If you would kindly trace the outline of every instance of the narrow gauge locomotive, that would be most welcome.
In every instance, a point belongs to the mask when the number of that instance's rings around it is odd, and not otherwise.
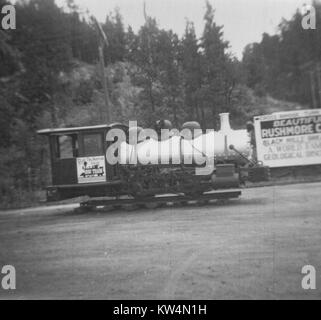
[[[169,130],[168,136],[164,138],[149,138],[132,145],[130,136],[134,130],[138,137],[144,129],[136,127],[131,127],[118,123],[93,126],[49,129],[39,130],[38,134],[48,136],[50,148],[52,185],[47,188],[47,201],[54,201],[81,196],[98,197],[115,197],[126,195],[136,198],[142,199],[169,193],[190,196],[199,196],[210,190],[218,190],[232,188],[238,188],[247,181],[260,181],[269,179],[269,168],[257,163],[253,155],[255,148],[251,142],[251,134],[246,130],[234,130],[229,126],[229,113],[222,113],[221,118],[221,127],[219,131],[202,132],[197,122],[189,122],[184,124],[180,133]],[[172,129],[169,121],[158,121],[157,129]],[[116,130],[123,132],[124,136],[121,141],[109,133]],[[108,151],[112,150],[113,156],[119,160],[114,163],[108,162]],[[188,137],[181,134],[184,129],[193,133]],[[206,161],[200,164],[199,157]],[[132,161],[133,153],[136,160]],[[207,145],[204,149],[204,140]]]

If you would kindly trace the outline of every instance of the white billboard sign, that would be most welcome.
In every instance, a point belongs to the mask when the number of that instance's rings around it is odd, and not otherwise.
[[[316,164],[321,164],[321,109],[313,109],[309,110],[303,110],[275,113],[269,115],[259,116],[254,118],[255,133],[257,153],[258,160],[263,162],[263,164],[272,167],[298,166]]]

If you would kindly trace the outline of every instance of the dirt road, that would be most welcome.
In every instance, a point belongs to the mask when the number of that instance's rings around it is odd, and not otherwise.
[[[245,189],[241,198],[222,205],[192,206],[127,212],[122,211],[78,214],[73,211],[74,205],[0,212],[0,267],[6,264],[14,264],[17,274],[17,290],[9,292],[0,289],[0,298],[41,298],[50,299],[54,298],[143,299],[228,299],[254,299],[321,298],[321,183]],[[308,263],[316,268],[317,289],[306,291],[301,288],[301,268]]]

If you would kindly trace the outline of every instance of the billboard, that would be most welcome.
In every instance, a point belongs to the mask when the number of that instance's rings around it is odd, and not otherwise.
[[[316,164],[321,164],[321,109],[312,109],[310,110],[302,110],[283,112],[254,117],[255,135],[258,160],[263,162],[263,164],[272,167],[298,166]]]
[[[100,182],[105,181],[106,181],[105,164],[105,157],[103,156],[97,156],[95,157],[85,157],[77,158],[77,173],[78,183]]]

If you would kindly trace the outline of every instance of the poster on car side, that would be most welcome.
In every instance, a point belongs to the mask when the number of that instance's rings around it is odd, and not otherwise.
[[[77,158],[77,171],[78,183],[86,183],[106,181],[105,158],[104,156],[96,156],[94,157],[85,157]]]
[[[275,113],[269,115],[259,116],[254,118],[255,133],[257,153],[258,160],[271,167],[301,166],[304,165],[321,164],[321,109],[312,109],[308,110],[299,110]]]

